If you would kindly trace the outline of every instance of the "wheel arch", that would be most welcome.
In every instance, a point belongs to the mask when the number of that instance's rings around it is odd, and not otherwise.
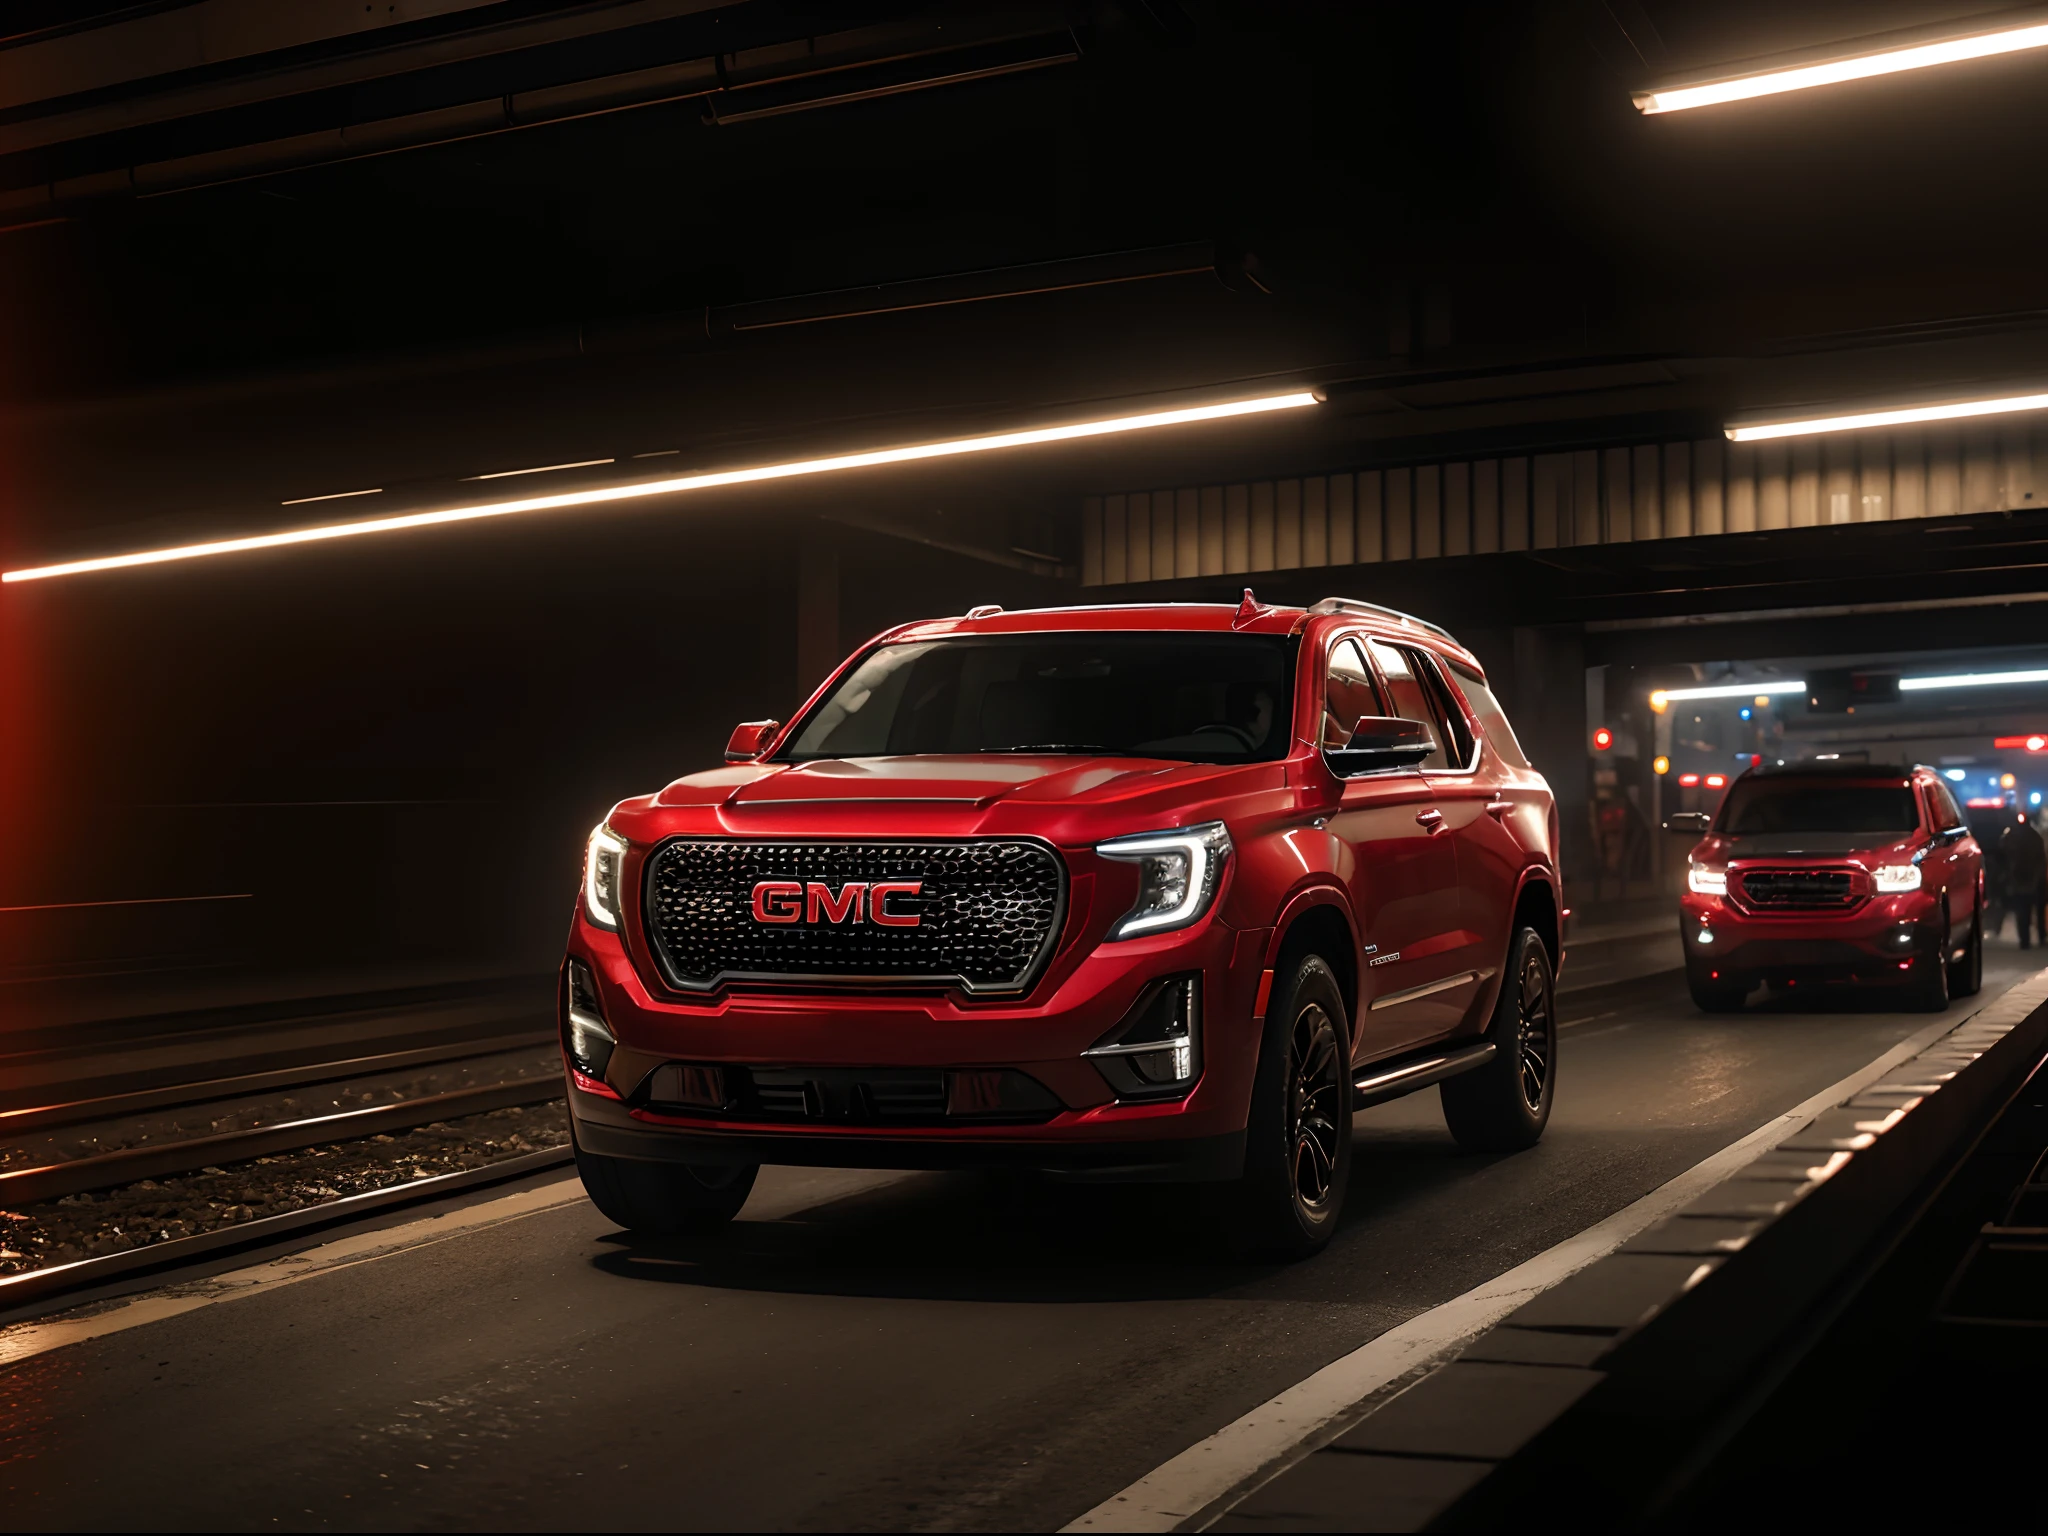
[[[1276,975],[1302,955],[1313,953],[1324,959],[1335,975],[1345,1006],[1349,1033],[1355,1043],[1359,997],[1358,939],[1349,909],[1331,889],[1318,887],[1297,894],[1276,923],[1268,957],[1268,967]]]
[[[1510,926],[1510,944],[1514,932],[1524,926],[1533,928],[1544,943],[1554,976],[1560,973],[1563,957],[1562,934],[1562,913],[1556,890],[1546,875],[1533,872],[1525,877],[1517,892],[1513,916]]]

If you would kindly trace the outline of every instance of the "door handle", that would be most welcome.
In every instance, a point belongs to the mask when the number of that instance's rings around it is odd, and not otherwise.
[[[1485,810],[1497,818],[1502,818],[1515,807],[1515,802],[1507,799],[1493,799],[1486,803]]]
[[[1442,829],[1444,821],[1443,813],[1439,809],[1432,807],[1417,813],[1416,821],[1432,834]]]

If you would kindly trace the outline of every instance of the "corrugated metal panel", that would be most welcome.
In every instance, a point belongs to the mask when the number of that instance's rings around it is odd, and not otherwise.
[[[1727,443],[1724,438],[1400,467],[1242,484],[1183,487],[1087,498],[1083,505],[1082,584],[1092,586],[1306,568],[1945,516],[2048,505],[2048,430],[2011,421],[1754,444]]]

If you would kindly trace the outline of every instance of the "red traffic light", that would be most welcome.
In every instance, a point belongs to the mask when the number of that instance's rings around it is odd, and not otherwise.
[[[1605,751],[1611,749],[1614,739],[1613,732],[1609,728],[1602,726],[1593,731],[1592,744],[1596,750]]]

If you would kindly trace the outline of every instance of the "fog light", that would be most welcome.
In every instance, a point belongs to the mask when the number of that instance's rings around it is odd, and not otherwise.
[[[1119,1026],[1083,1055],[1091,1058],[1121,1099],[1183,1097],[1200,1074],[1200,985],[1197,977],[1187,975],[1151,985]]]
[[[585,962],[571,958],[567,965],[567,1003],[564,1013],[564,1045],[572,1066],[585,1077],[601,1083],[617,1042],[603,1016],[594,977]]]
[[[1915,929],[1910,925],[1902,925],[1890,936],[1892,944],[1901,949],[1911,948],[1916,938]]]
[[[1711,928],[1703,927],[1696,933],[1696,942],[1702,945],[1710,945],[1716,940]]]

